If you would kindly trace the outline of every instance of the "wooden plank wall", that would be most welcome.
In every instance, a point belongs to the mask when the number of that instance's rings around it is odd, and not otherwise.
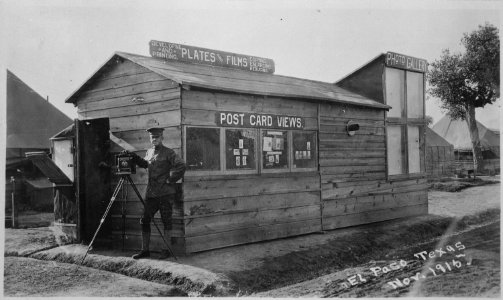
[[[371,99],[376,100],[381,103],[384,103],[384,95],[382,90],[384,85],[383,81],[384,63],[385,59],[383,55],[382,55],[350,75],[336,83],[341,87],[365,96]]]
[[[500,172],[500,159],[498,158],[496,159],[484,159],[484,172],[489,175],[493,175],[501,173]],[[457,174],[461,174],[467,172],[468,170],[473,171],[474,167],[473,162],[472,160],[455,160],[453,163],[454,172]]]
[[[427,146],[426,151],[426,171],[429,178],[436,178],[454,175],[454,151],[452,146]]]
[[[299,172],[297,173],[233,175],[203,176],[192,176],[186,173],[184,185],[184,205],[183,209],[187,252],[193,252],[313,232],[321,230],[320,191],[320,180],[318,172]],[[222,111],[250,112],[302,116],[306,119],[306,129],[317,130],[317,104],[283,99],[190,90],[182,91],[182,125],[215,126],[215,112]]]
[[[124,61],[114,65],[96,79],[93,84],[89,85],[77,100],[79,119],[87,119],[108,117],[110,121],[110,130],[112,134],[126,142],[136,149],[135,153],[144,158],[147,149],[151,147],[148,134],[144,129],[155,126],[164,128],[164,144],[181,155],[180,98],[180,89],[177,84],[147,69],[128,61]],[[123,227],[122,210],[124,206],[126,217],[124,221],[126,230],[125,249],[139,249],[141,245],[141,227],[139,223],[143,207],[132,188],[128,186],[125,201],[118,199],[112,208],[110,222],[112,229],[112,240],[115,246],[122,247],[122,231]],[[174,208],[174,234],[177,247],[183,248],[183,236],[182,207],[181,203],[177,203]],[[131,176],[143,197],[145,196],[147,177],[146,170],[138,168],[136,174]],[[153,250],[160,249],[163,243],[156,229],[152,225],[152,238],[151,245]],[[158,212],[155,219],[161,230],[164,229]],[[111,152],[118,152],[123,149],[112,143]],[[116,187],[119,178],[113,176],[112,189]],[[142,97],[143,101],[133,101]]]
[[[425,178],[396,180],[388,181],[386,175],[386,155],[385,118],[383,110],[379,110],[339,104],[320,104],[320,127],[319,140],[322,206],[323,230],[332,229],[408,216],[423,214],[427,213],[427,187]],[[351,120],[360,124],[360,130],[351,138],[346,132],[346,123]]]

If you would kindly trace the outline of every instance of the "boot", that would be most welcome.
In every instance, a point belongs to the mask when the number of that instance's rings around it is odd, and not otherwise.
[[[172,255],[171,252],[166,248],[165,248],[161,250],[161,253],[159,259],[166,259],[173,256]],[[171,230],[164,230],[164,237],[170,248],[172,248],[171,245],[172,245],[171,240]]]
[[[150,239],[150,232],[142,232],[142,249],[139,253],[132,256],[133,259],[137,259],[146,258],[150,257],[149,245]]]

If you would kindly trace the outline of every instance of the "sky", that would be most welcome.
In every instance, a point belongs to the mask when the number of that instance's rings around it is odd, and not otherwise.
[[[15,0],[0,0],[0,56],[2,69],[8,69],[50,102],[72,118],[77,118],[76,107],[63,102],[112,56],[115,50],[149,56],[147,43],[152,39],[274,59],[276,74],[329,82],[335,82],[380,54],[390,51],[426,59],[431,62],[439,58],[443,48],[458,52],[462,50],[460,42],[463,33],[472,31],[487,22],[500,27],[500,1],[473,1],[357,1],[253,1],[249,0],[195,1],[95,1],[41,0],[35,1]],[[477,118],[489,128],[499,128],[500,102],[477,111]],[[426,101],[426,114],[438,121],[445,114],[440,110],[438,100],[432,99]],[[0,98],[5,104],[5,91],[0,90]],[[0,80],[5,83],[5,71],[3,71]]]

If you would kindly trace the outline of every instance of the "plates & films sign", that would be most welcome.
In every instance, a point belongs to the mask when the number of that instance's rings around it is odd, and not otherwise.
[[[230,68],[250,71],[264,73],[274,73],[275,68],[274,61],[270,59],[215,50],[178,44],[153,40],[151,40],[149,44],[150,55],[155,58],[207,65]]]

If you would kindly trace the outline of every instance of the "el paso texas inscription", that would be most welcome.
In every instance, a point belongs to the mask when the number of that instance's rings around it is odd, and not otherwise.
[[[166,42],[151,40],[149,44],[150,55],[155,58],[193,63],[230,68],[265,73],[274,73],[274,61],[270,59],[221,51]]]

